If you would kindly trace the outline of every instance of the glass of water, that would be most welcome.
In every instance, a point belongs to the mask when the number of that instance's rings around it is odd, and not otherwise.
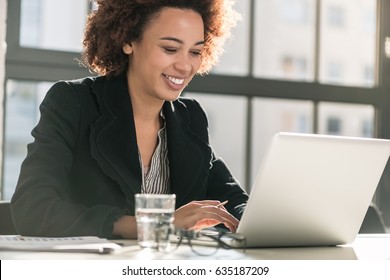
[[[137,228],[138,242],[141,247],[162,250],[168,250],[170,245],[170,234],[172,231],[175,207],[176,196],[173,194],[135,194],[135,215],[137,223]]]

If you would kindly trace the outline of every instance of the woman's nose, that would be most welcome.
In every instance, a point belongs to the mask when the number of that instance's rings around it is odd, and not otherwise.
[[[179,57],[178,58],[174,64],[174,67],[183,74],[187,74],[190,73],[193,68],[192,62],[190,58],[184,55],[183,55]]]

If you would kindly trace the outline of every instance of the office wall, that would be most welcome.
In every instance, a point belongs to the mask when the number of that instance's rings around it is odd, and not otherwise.
[[[5,61],[6,45],[5,41],[6,37],[6,17],[7,5],[6,7],[7,1],[5,0],[0,0],[0,104],[3,104],[4,96],[4,89],[5,67]],[[0,124],[3,125],[3,111],[4,107],[0,105]],[[0,147],[2,147],[3,136],[2,133],[3,129],[0,129]],[[2,149],[0,149],[0,158],[2,158]],[[0,200],[1,198],[1,192],[0,194]],[[0,170],[2,169],[0,165]],[[1,161],[0,164],[1,166]]]

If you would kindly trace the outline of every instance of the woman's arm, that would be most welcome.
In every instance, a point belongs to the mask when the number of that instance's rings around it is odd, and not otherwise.
[[[84,185],[80,184],[76,189],[75,183],[68,180],[73,173],[72,168],[75,160],[80,161],[80,157],[75,158],[74,154],[77,140],[81,137],[80,128],[81,111],[85,112],[79,96],[89,94],[89,86],[82,84],[70,84],[66,82],[58,82],[50,89],[40,107],[41,115],[39,123],[33,130],[32,134],[35,139],[28,147],[28,154],[22,165],[17,187],[11,201],[11,208],[14,224],[19,234],[41,236],[60,236],[93,235],[104,237],[112,237],[113,224],[117,219],[125,214],[126,209],[112,206],[107,203],[80,203],[80,195],[91,197],[91,202],[104,188],[98,184],[106,184],[97,180],[84,182],[95,188],[95,193],[91,192],[91,187],[83,189]],[[82,175],[75,175],[76,179],[81,177]],[[86,154],[89,146],[85,146]]]
[[[211,227],[220,224],[224,224],[230,231],[235,232],[239,221],[231,215],[219,201],[215,200],[206,200],[202,201],[193,201],[177,209],[174,215],[174,224],[176,227],[188,230],[200,230],[204,228]],[[113,234],[122,238],[134,239],[137,238],[137,227],[136,218],[133,216],[128,216],[126,215],[121,217],[114,223]]]
[[[113,233],[115,236],[119,236],[122,238],[132,239],[136,239],[137,237],[137,226],[135,217],[133,216],[123,215],[125,216],[120,217],[114,224],[113,229]]]

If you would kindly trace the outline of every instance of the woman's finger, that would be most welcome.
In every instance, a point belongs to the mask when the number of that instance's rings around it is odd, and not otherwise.
[[[234,231],[238,225],[239,221],[233,216],[228,212],[224,206],[228,202],[222,202],[215,200],[210,200],[206,201],[193,201],[183,206],[176,210],[175,214],[175,218],[174,222],[176,226],[181,227],[187,229],[194,229],[199,230],[203,228],[214,226],[221,223],[225,225],[229,230]]]

